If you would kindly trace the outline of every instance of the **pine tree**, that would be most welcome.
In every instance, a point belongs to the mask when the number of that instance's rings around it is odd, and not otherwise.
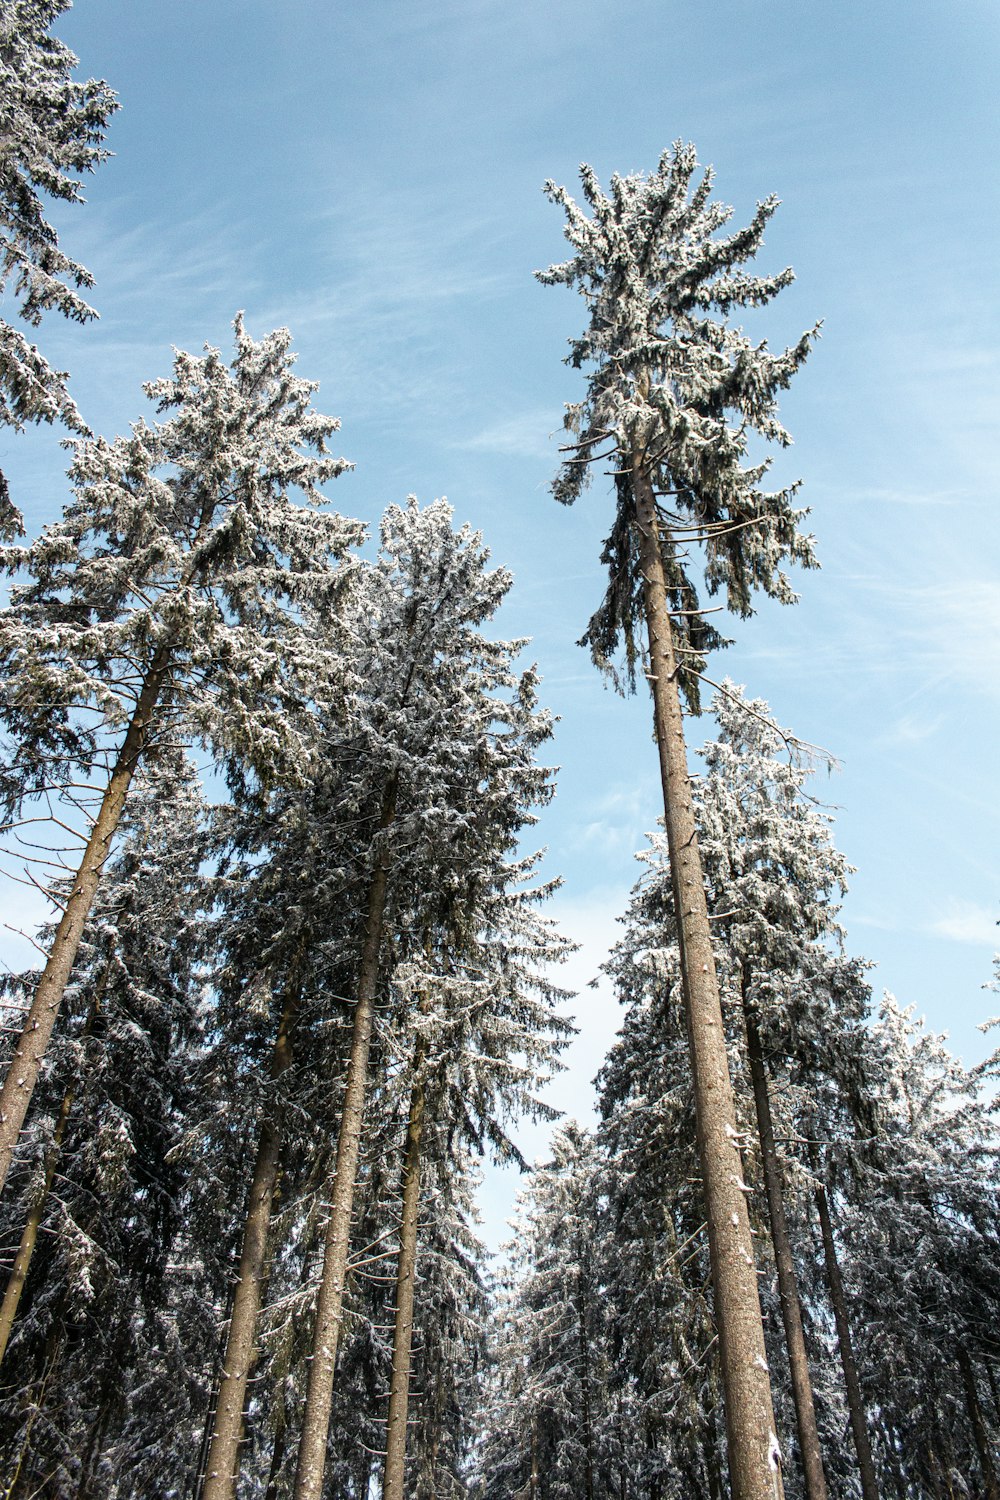
[[[452,530],[450,507],[440,501],[422,511],[412,502],[405,508],[391,507],[383,519],[380,565],[369,581],[367,650],[356,663],[358,690],[347,709],[367,745],[381,804],[376,837],[372,842],[360,957],[356,973],[352,1052],[345,1083],[335,1169],[329,1187],[329,1212],[295,1488],[296,1500],[314,1500],[321,1493],[349,1251],[351,1216],[363,1122],[377,995],[388,979],[383,964],[384,936],[406,927],[423,943],[428,935],[427,902],[447,908],[464,899],[474,906],[476,885],[495,878],[495,867],[525,819],[525,801],[543,796],[547,773],[531,766],[534,749],[549,733],[549,717],[535,711],[533,674],[516,675],[511,664],[519,643],[489,642],[479,628],[494,613],[511,582],[504,570],[489,570],[480,537],[468,529]],[[406,924],[387,915],[393,909],[418,913]]]
[[[681,920],[682,965],[724,1384],[731,1484],[735,1500],[763,1500],[781,1493],[780,1466],[766,1366],[750,1229],[735,1152],[736,1124],[694,814],[688,785],[680,689],[695,710],[705,651],[721,642],[706,619],[686,557],[690,545],[703,543],[708,592],[723,591],[730,610],[747,615],[755,588],[786,602],[793,597],[780,565],[785,559],[812,564],[811,542],[801,532],[791,490],[768,493],[760,487],[767,467],[747,458],[752,434],[783,444],[789,440],[776,415],[776,399],[807,355],[811,336],[777,356],[726,321],[732,308],[767,304],[791,279],[790,271],[766,279],[740,269],[758,249],[777,200],[765,200],[746,229],[718,238],[732,211],[710,201],[711,172],[692,188],[697,161],[693,149],[679,144],[664,154],[652,176],[613,177],[606,196],[589,166],[581,171],[590,217],[554,183],[545,190],[565,211],[573,258],[538,274],[545,283],[578,286],[588,305],[589,327],[571,346],[569,364],[591,368],[585,400],[568,410],[567,426],[576,435],[553,491],[564,504],[576,500],[597,460],[609,452],[616,473],[617,513],[602,556],[609,569],[609,588],[584,637],[598,663],[608,667],[623,640],[629,673],[634,676],[637,623],[644,614],[672,876]]]
[[[68,1023],[42,1080],[35,1119],[4,1206],[5,1237],[24,1223],[35,1230],[33,1255],[25,1232],[8,1295],[12,1339],[0,1380],[4,1396],[6,1440],[0,1448],[7,1482],[16,1468],[24,1495],[56,1468],[79,1495],[104,1493],[108,1467],[129,1469],[142,1453],[127,1430],[145,1390],[157,1384],[161,1424],[184,1409],[184,1339],[177,1331],[192,1317],[192,1303],[170,1305],[171,1259],[183,1214],[182,1177],[170,1154],[191,1101],[192,1059],[202,1045],[200,969],[207,950],[203,908],[210,897],[203,866],[206,849],[205,807],[190,770],[176,754],[153,774],[139,773],[120,850],[111,863],[88,924],[67,1004]]]
[[[0,245],[0,295],[13,274],[18,317],[29,327],[38,327],[45,312],[54,309],[81,323],[97,316],[75,289],[90,288],[94,277],[60,250],[55,230],[45,219],[41,193],[68,202],[82,202],[77,174],[92,171],[109,154],[101,144],[112,113],[118,108],[115,96],[104,81],[76,82],[71,76],[79,59],[48,31],[55,19],[70,7],[71,0],[2,0],[0,7]],[[54,370],[23,332],[0,318],[0,423],[19,429],[26,423],[59,421],[80,434],[88,431],[66,387],[67,373]],[[0,473],[0,530],[19,529],[20,517],[11,504],[5,479]]]
[[[996,1132],[978,1079],[947,1052],[943,1038],[928,1032],[886,995],[872,1041],[884,1078],[878,1132],[835,1179],[836,1226],[850,1313],[859,1333],[858,1361],[861,1383],[876,1416],[875,1447],[882,1493],[997,1494],[994,1453],[1000,1429],[996,1398],[995,1330],[1000,1309],[1000,1257],[997,1253],[1000,1197]]]
[[[568,1027],[549,1008],[559,993],[545,976],[544,967],[565,958],[568,946],[532,908],[533,902],[550,892],[518,889],[534,862],[503,860],[528,809],[517,804],[517,769],[513,764],[497,779],[507,815],[498,829],[485,822],[481,844],[460,872],[458,890],[432,884],[436,919],[434,937],[395,978],[395,985],[420,998],[412,1014],[413,1050],[403,1077],[410,1085],[401,1190],[400,1250],[397,1269],[393,1353],[383,1489],[384,1500],[403,1500],[415,1285],[422,1246],[419,1235],[421,1176],[427,1162],[436,1181],[446,1180],[463,1145],[505,1160],[522,1160],[504,1127],[507,1119],[524,1114],[552,1118],[553,1112],[541,1104],[535,1091],[546,1080]],[[530,737],[521,776],[537,797],[537,778],[530,765]],[[412,931],[421,931],[420,921],[409,924]]]
[[[304,756],[295,705],[320,690],[330,661],[300,617],[304,607],[329,609],[331,633],[336,631],[336,598],[345,571],[336,565],[362,532],[358,525],[296,505],[288,493],[297,487],[314,506],[324,502],[318,486],[345,468],[344,461],[327,456],[326,440],[339,424],[310,409],[314,385],[293,376],[287,331],[254,343],[237,318],[235,362],[228,370],[217,351],[176,356],[173,376],[145,388],[167,421],[136,424],[129,438],[79,442],[71,470],[77,498],[35,544],[6,548],[6,572],[26,574],[0,617],[0,714],[12,744],[3,773],[4,802],[13,821],[32,797],[63,795],[65,822],[80,817],[74,787],[97,779],[100,804],[86,809],[83,856],[72,878],[50,953],[0,1095],[0,1183],[4,1180],[134,772],[143,757],[178,734],[196,736],[225,765],[236,791],[257,777],[302,777]]]
[[[865,1096],[883,1074],[865,1025],[870,997],[863,965],[843,955],[837,907],[849,867],[831,843],[830,822],[808,790],[808,772],[782,758],[789,736],[772,723],[766,703],[748,701],[729,683],[713,703],[721,731],[703,750],[708,774],[695,780],[694,793],[731,1064],[739,1079],[750,1078],[756,1121],[740,1114],[743,1181],[763,1169],[794,1404],[814,1394],[801,1324],[812,1323],[811,1357],[819,1384],[811,1437],[827,1449],[832,1479],[852,1466],[841,1449],[842,1399],[820,1330],[827,1318],[813,1260],[808,1216],[812,1181],[806,1142],[819,1136],[849,1155],[872,1130],[873,1108]],[[671,1370],[690,1370],[691,1395],[674,1407],[657,1440],[675,1470],[681,1453],[712,1447],[696,1435],[703,1413],[716,1405],[710,1379],[692,1388],[707,1360],[699,1284],[701,1224],[690,1190],[697,1171],[692,1155],[691,1100],[683,1069],[683,1022],[677,999],[676,913],[663,839],[659,835],[609,971],[628,1010],[625,1028],[600,1079],[612,1214],[632,1227],[616,1250],[608,1294],[625,1357],[643,1401],[666,1401],[666,1382],[657,1376],[648,1329],[656,1327],[667,1350],[685,1341],[694,1352],[676,1356]],[[783,1401],[786,1353],[768,1336],[769,1362]],[[657,1253],[663,1262],[658,1293],[636,1302],[636,1287],[654,1276]],[[711,1488],[713,1476],[692,1471],[690,1486]],[[670,1265],[681,1245],[686,1277]],[[684,1419],[693,1435],[690,1445],[679,1441]],[[747,1202],[761,1230],[755,1194]],[[797,1490],[794,1463],[784,1477]],[[797,1334],[799,1367],[790,1359]]]
[[[498,1313],[496,1365],[480,1458],[482,1500],[513,1496],[544,1500],[588,1500],[616,1494],[613,1445],[608,1443],[607,1332],[598,1248],[602,1164],[592,1138],[572,1121],[559,1129],[552,1142],[552,1160],[537,1165],[519,1201],[508,1272]]]

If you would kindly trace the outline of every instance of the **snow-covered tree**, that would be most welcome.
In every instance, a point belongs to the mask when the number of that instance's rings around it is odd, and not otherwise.
[[[120,851],[114,857],[90,917],[67,1000],[67,1026],[54,1048],[39,1090],[37,1109],[3,1209],[3,1240],[20,1245],[4,1304],[11,1344],[0,1376],[4,1413],[0,1464],[11,1494],[27,1495],[48,1476],[59,1474],[52,1495],[109,1495],[120,1472],[130,1474],[137,1494],[178,1467],[168,1459],[156,1475],[144,1464],[153,1429],[161,1439],[188,1410],[192,1340],[205,1332],[199,1300],[176,1286],[172,1263],[184,1211],[183,1175],[171,1153],[192,1103],[193,1063],[202,1044],[201,965],[205,957],[206,831],[201,795],[190,769],[177,754],[136,780]]]
[[[72,0],[2,0],[0,7],[0,297],[12,280],[17,318],[30,329],[39,326],[44,313],[53,309],[81,323],[97,316],[79,293],[93,285],[92,274],[61,251],[54,227],[46,220],[42,195],[69,202],[82,202],[79,174],[92,171],[108,154],[102,143],[110,115],[118,108],[114,94],[103,80],[77,81],[71,76],[79,59],[48,30],[58,16],[69,8]],[[20,429],[27,423],[59,421],[80,434],[88,431],[66,387],[67,373],[54,370],[22,330],[0,317],[0,422]],[[19,527],[20,518],[10,501],[4,476],[0,473],[0,531]]]
[[[809,566],[814,557],[790,489],[769,492],[762,487],[767,465],[750,459],[751,440],[789,441],[777,417],[777,397],[806,357],[812,336],[777,355],[728,320],[733,308],[765,305],[792,279],[790,270],[767,278],[742,269],[758,250],[777,200],[766,199],[745,229],[722,235],[732,210],[711,201],[712,172],[695,181],[695,150],[680,144],[665,152],[652,175],[614,176],[606,194],[588,166],[581,173],[589,215],[563,189],[549,183],[547,192],[565,211],[572,258],[539,274],[544,283],[577,286],[588,305],[588,328],[572,343],[568,363],[589,371],[586,396],[566,416],[573,439],[553,492],[565,504],[576,500],[598,460],[610,454],[616,474],[616,512],[603,555],[609,574],[608,589],[584,636],[597,663],[608,668],[623,644],[629,676],[634,677],[640,621],[645,620],[648,648],[643,665],[652,690],[672,872],[681,920],[681,953],[724,1385],[731,1483],[735,1500],[772,1500],[780,1481],[749,1221],[735,1156],[736,1123],[694,813],[687,776],[681,689],[695,710],[706,650],[721,642],[705,617],[689,556],[703,546],[705,585],[739,615],[750,614],[755,589],[787,602],[794,598],[781,566],[787,559]]]
[[[1000,1171],[995,1123],[978,1079],[949,1054],[942,1037],[931,1033],[886,995],[872,1041],[882,1057],[884,1084],[878,1129],[862,1155],[834,1177],[830,1193],[848,1303],[858,1333],[857,1354],[861,1383],[875,1417],[875,1454],[882,1494],[995,1495],[997,1491],[996,1449],[1000,1433],[995,1332],[1000,1314]]]
[[[550,718],[535,707],[534,675],[513,670],[519,643],[489,641],[482,632],[511,584],[504,569],[490,570],[480,536],[466,527],[453,530],[450,507],[441,501],[422,510],[414,502],[385,512],[379,565],[366,580],[367,649],[355,664],[357,688],[346,708],[366,746],[381,804],[376,838],[372,842],[355,983],[352,1051],[345,1082],[335,1168],[329,1186],[329,1210],[296,1481],[296,1500],[317,1500],[321,1492],[350,1241],[351,1217],[377,1000],[389,984],[382,953],[389,936],[399,956],[414,957],[413,949],[460,931],[465,911],[473,931],[483,921],[480,891],[488,897],[533,804],[547,797],[548,773],[534,764],[534,753],[550,732]],[[529,1003],[515,988],[513,1004]],[[414,1004],[408,989],[404,1017]],[[503,1100],[503,1081],[492,1085]],[[475,1092],[468,1111],[475,1118]]]
[[[799,1430],[798,1462],[786,1464],[785,1482],[797,1493],[801,1465],[807,1495],[824,1493],[821,1446],[832,1448],[832,1474],[845,1469],[839,1436],[843,1405],[826,1344],[816,1333],[815,1281],[810,1228],[811,1182],[806,1141],[818,1132],[850,1151],[873,1115],[863,1093],[881,1077],[865,1026],[870,994],[861,964],[842,955],[837,912],[848,866],[831,841],[830,822],[808,790],[808,773],[781,754],[789,738],[772,723],[767,706],[727,684],[713,703],[721,732],[703,750],[707,771],[694,785],[707,898],[713,927],[731,1068],[742,1083],[740,1114],[741,1180],[750,1184],[757,1169],[764,1178],[767,1231],[776,1261],[777,1307],[765,1282],[769,1310],[781,1313],[785,1347],[768,1331],[769,1362],[783,1402],[791,1396]],[[690,1181],[696,1177],[690,1091],[683,1067],[684,1021],[678,1003],[677,919],[664,839],[658,835],[610,971],[628,1011],[625,1027],[602,1075],[603,1139],[610,1153],[609,1184],[612,1211],[631,1226],[628,1255],[617,1255],[609,1297],[620,1310],[624,1363],[659,1422],[663,1473],[712,1448],[698,1427],[716,1404],[708,1348],[712,1321],[697,1280],[704,1230]],[[669,1379],[658,1377],[648,1330],[659,1326],[665,1350],[688,1346],[665,1362],[688,1395],[668,1394]],[[814,1324],[810,1358],[819,1363],[822,1402],[817,1423],[803,1322]],[[654,1295],[637,1302],[636,1289],[642,1275],[652,1279]],[[687,1481],[710,1489],[716,1478],[695,1468]],[[674,1266],[675,1249],[687,1244],[686,1278]],[[804,1271],[812,1303],[806,1310],[796,1280]],[[762,1209],[750,1195],[750,1213],[764,1229]]]
[[[538,1163],[517,1205],[514,1238],[499,1305],[490,1397],[480,1442],[478,1489],[484,1500],[518,1496],[541,1500],[573,1500],[622,1495],[614,1442],[609,1440],[608,1330],[600,1237],[605,1228],[601,1202],[603,1164],[592,1137],[571,1121],[553,1139],[551,1160]]]
[[[313,384],[294,376],[286,330],[255,343],[237,318],[235,359],[229,368],[212,348],[200,357],[177,353],[173,376],[145,388],[166,420],[136,423],[127,439],[79,441],[71,469],[76,495],[63,517],[31,545],[7,547],[3,567],[20,578],[0,619],[0,719],[8,737],[0,787],[9,822],[37,810],[37,798],[62,799],[59,819],[85,847],[78,868],[66,870],[69,894],[0,1098],[0,1182],[6,1174],[136,766],[179,735],[199,739],[225,768],[237,792],[256,778],[301,778],[307,773],[308,743],[296,708],[331,676],[344,553],[361,535],[360,525],[313,509],[325,501],[319,486],[346,468],[325,446],[339,423],[312,410]],[[329,632],[322,646],[303,618],[306,609],[327,611]],[[292,501],[297,488],[311,505]],[[93,800],[78,792],[96,784]]]
[[[521,1159],[504,1127],[508,1119],[525,1113],[552,1118],[554,1113],[540,1103],[535,1092],[550,1072],[567,1023],[552,1013],[552,1002],[559,997],[544,969],[565,957],[568,946],[531,907],[548,889],[530,892],[518,888],[534,862],[505,860],[527,808],[509,804],[506,818],[464,870],[458,890],[434,889],[434,937],[395,977],[395,985],[418,998],[410,1021],[415,1037],[403,1078],[410,1085],[403,1162],[392,1368],[383,1500],[403,1500],[408,1403],[415,1302],[425,1330],[429,1321],[414,1288],[426,1251],[419,1228],[422,1174],[442,1182],[463,1149],[488,1150],[502,1160]],[[509,772],[500,781],[513,789]]]

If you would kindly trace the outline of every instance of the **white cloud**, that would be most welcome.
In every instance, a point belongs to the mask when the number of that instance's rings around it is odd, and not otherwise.
[[[529,412],[489,425],[466,439],[453,442],[451,446],[458,449],[515,456],[554,457],[555,440],[558,434],[551,429],[553,415],[550,407]]]
[[[946,914],[931,924],[931,931],[939,935],[959,942],[1000,948],[1000,929],[998,925],[998,908],[981,906],[970,902],[953,901]]]

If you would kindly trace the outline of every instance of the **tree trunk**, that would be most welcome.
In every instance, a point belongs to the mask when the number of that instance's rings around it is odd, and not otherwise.
[[[412,1337],[418,1229],[421,1153],[425,1108],[425,1086],[420,1074],[426,1048],[420,1039],[415,1052],[415,1080],[411,1093],[403,1170],[402,1221],[397,1271],[397,1292],[383,1490],[383,1500],[403,1500]]]
[[[775,1144],[768,1083],[757,1016],[743,985],[743,1001],[749,1061],[757,1118],[764,1178],[778,1282],[780,1300],[807,1500],[826,1500],[827,1492],[802,1320],[801,1308],[784,1205],[782,1171]]]
[[[273,1199],[279,1171],[282,1131],[282,1111],[279,1103],[272,1098],[262,1127],[252,1179],[240,1262],[202,1494],[202,1500],[235,1500],[247,1385],[257,1346],[256,1332],[264,1284],[268,1234]],[[272,1087],[291,1064],[290,1034],[296,1005],[291,997],[286,1002],[273,1049],[270,1072]]]
[[[3,1361],[32,1258],[46,1203],[50,1192],[68,1121],[75,1097],[75,1081],[65,1091],[50,1144],[46,1152],[42,1189],[29,1214],[11,1272],[0,1312],[0,1364]],[[111,967],[110,961],[103,970],[81,1037],[88,1037],[99,1013],[110,977]]]
[[[580,1349],[581,1419],[584,1453],[584,1500],[594,1500],[594,1482],[592,1408],[588,1316],[589,1309],[586,1280],[584,1273],[584,1258],[582,1242],[577,1243],[577,1261],[580,1268],[577,1291],[578,1315],[578,1334]]]
[[[278,1421],[274,1435],[271,1458],[264,1500],[277,1500],[279,1483],[283,1464],[286,1440],[287,1425],[283,1415]]]
[[[863,1497],[867,1500],[880,1500],[865,1410],[854,1354],[846,1302],[837,1256],[826,1189],[821,1182],[817,1182],[815,1194],[822,1236],[827,1277],[838,1336],[844,1381]]]
[[[28,1216],[9,1278],[0,1313],[0,1363],[4,1357],[32,1258],[45,1207],[51,1188],[68,1118],[74,1098],[74,1090],[71,1086],[65,1093],[50,1145],[46,1153],[42,1187]]]
[[[367,1069],[390,865],[389,847],[382,838],[369,891],[364,943],[360,967],[352,1040],[324,1248],[324,1254],[293,1500],[321,1500],[338,1343],[340,1334],[352,1211],[367,1081]],[[379,828],[380,836],[391,826],[395,813],[397,779],[393,775],[385,786]]]
[[[531,1427],[530,1468],[529,1489],[530,1500],[538,1500],[539,1490],[538,1421],[537,1410],[532,1414]]]
[[[975,1374],[970,1357],[964,1347],[958,1347],[958,1362],[962,1373],[968,1411],[983,1478],[983,1500],[1000,1500],[996,1470],[991,1452],[989,1435],[983,1415],[976,1384]]]
[[[166,645],[157,651],[143,681],[143,686],[55,934],[51,950],[0,1093],[0,1191],[4,1185],[48,1042],[54,1027],[93,902],[125,804],[129,787],[146,744],[154,711],[169,670],[171,654]]]
[[[686,756],[685,739],[655,497],[642,453],[636,452],[631,461],[636,526],[649,644],[650,676],[687,1019],[698,1136],[724,1394],[732,1500],[781,1500],[783,1491],[746,1195],[739,1165],[736,1116]]]

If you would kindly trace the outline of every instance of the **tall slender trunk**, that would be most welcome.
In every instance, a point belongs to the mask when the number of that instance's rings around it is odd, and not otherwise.
[[[858,1460],[858,1468],[864,1500],[880,1500],[864,1403],[854,1353],[843,1283],[837,1257],[827,1193],[822,1182],[817,1181],[815,1196],[824,1250],[825,1265],[837,1332],[852,1432]],[[817,1171],[818,1163],[814,1156],[813,1168]]]
[[[0,1092],[0,1191],[4,1185],[45,1052],[61,1005],[86,924],[137,765],[145,749],[154,710],[170,669],[171,650],[165,645],[155,652],[88,840],[24,1026]]]
[[[538,1500],[539,1492],[538,1414],[537,1409],[532,1413],[531,1428],[529,1495],[531,1500]]]
[[[268,1233],[275,1189],[279,1171],[283,1120],[280,1104],[272,1099],[262,1126],[252,1178],[241,1255],[202,1494],[202,1500],[235,1500],[248,1378],[256,1353],[258,1320],[265,1277]],[[270,1079],[273,1086],[291,1065],[291,1034],[296,1005],[294,995],[287,998],[272,1053]]]
[[[962,1375],[969,1418],[982,1471],[984,1500],[1000,1500],[996,1471],[990,1446],[990,1440],[979,1398],[973,1365],[966,1349],[960,1346],[957,1352],[958,1362]]]
[[[739,1163],[737,1123],[687,762],[683,722],[655,496],[642,452],[631,455],[636,533],[642,577],[649,646],[650,675],[689,1038],[699,1152],[708,1225],[715,1312],[719,1335],[732,1500],[781,1500],[783,1490],[748,1210]]]
[[[403,1500],[409,1391],[417,1250],[422,1135],[425,1115],[425,1086],[421,1073],[426,1047],[421,1037],[415,1050],[415,1080],[411,1093],[403,1169],[402,1220],[397,1271],[397,1291],[383,1489],[383,1500]]]
[[[807,1500],[826,1500],[827,1492],[802,1320],[801,1307],[784,1204],[782,1172],[775,1144],[769,1089],[757,1014],[747,994],[745,980],[742,995],[748,1047],[748,1056],[755,1102],[764,1178],[778,1282],[780,1304],[786,1344]]]
[[[287,1425],[284,1415],[279,1418],[274,1435],[268,1477],[264,1500],[277,1500],[279,1485],[283,1464],[286,1443]]]
[[[321,1500],[336,1360],[340,1333],[354,1193],[367,1082],[367,1070],[391,857],[386,841],[380,837],[377,863],[369,889],[364,943],[360,965],[350,1059],[348,1068],[327,1229],[294,1491],[294,1500]],[[398,778],[394,775],[386,782],[378,831],[383,835],[394,820]]]
[[[577,1290],[578,1324],[578,1336],[580,1351],[581,1418],[584,1453],[584,1500],[594,1500],[593,1430],[591,1381],[590,1376],[589,1302],[584,1265],[584,1246],[578,1239],[577,1248],[577,1263],[579,1267]]]
[[[66,1088],[51,1140],[44,1159],[44,1172],[41,1190],[28,1216],[8,1282],[0,1312],[0,1363],[2,1363],[26,1281],[45,1207],[51,1188],[76,1090],[75,1080]],[[111,965],[109,961],[102,972],[81,1037],[89,1036],[100,1010],[110,977]]]
[[[28,1216],[9,1278],[0,1312],[0,1363],[4,1358],[37,1240],[38,1233],[54,1177],[57,1163],[75,1091],[71,1085],[64,1095],[51,1141],[45,1155],[43,1183]]]

